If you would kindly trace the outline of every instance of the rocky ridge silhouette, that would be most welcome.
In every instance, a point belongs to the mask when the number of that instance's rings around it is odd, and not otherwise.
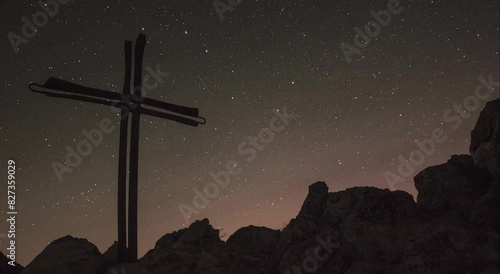
[[[136,263],[116,265],[117,252],[116,243],[103,254],[91,243],[86,240],[67,236],[52,242],[24,269],[8,272],[0,267],[0,273],[45,274],[123,274],[128,273],[173,274],[243,274],[316,273],[320,274],[351,273],[499,273],[500,239],[499,159],[500,151],[500,98],[488,103],[482,112],[472,133],[470,155],[454,155],[444,164],[427,168],[414,177],[414,182],[418,191],[417,202],[407,192],[369,187],[355,187],[342,191],[331,193],[324,182],[317,182],[309,187],[309,192],[299,213],[282,231],[261,227],[250,226],[239,229],[225,243],[220,239],[218,230],[214,229],[207,219],[196,221],[187,228],[167,234],[158,240],[155,246]]]

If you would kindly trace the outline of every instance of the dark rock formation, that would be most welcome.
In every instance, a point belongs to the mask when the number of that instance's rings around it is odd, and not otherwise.
[[[136,263],[129,263],[127,264],[118,264],[111,267],[104,273],[106,274],[150,274],[150,272],[142,266]]]
[[[0,253],[0,274],[6,273],[13,274],[17,274],[22,272],[24,268],[20,265],[16,263],[14,263],[14,266],[10,265],[9,263],[11,260],[6,257],[1,251]]]
[[[236,231],[225,243],[220,240],[218,230],[213,229],[208,220],[205,219],[194,223],[188,228],[164,236],[156,243],[155,248],[148,253],[138,262],[153,274],[160,273],[236,273],[249,274],[268,273],[264,263],[275,249],[281,232],[266,228],[251,226]]]
[[[103,273],[105,269],[102,263],[102,255],[99,251],[96,246],[84,239],[80,239],[69,236],[66,236],[50,243],[26,268],[22,273],[25,274],[66,274],[70,273],[75,274]]]
[[[413,215],[415,208],[415,204],[410,194],[399,191],[393,192],[370,187],[358,187],[335,193],[328,193],[323,199],[324,207],[316,213],[320,216],[314,224],[315,230],[309,232],[304,239],[303,226],[297,225],[300,221],[291,222],[283,232],[280,243],[281,250],[276,251],[282,256],[275,263],[276,267],[272,273],[286,273],[298,268],[303,272],[330,273],[362,273],[379,269],[391,264],[403,255],[399,253],[404,247],[404,231],[399,230],[397,226],[405,224]],[[310,193],[307,198],[317,196],[314,192]],[[388,272],[393,268],[385,268]]]
[[[168,273],[200,273],[210,269],[218,268],[219,264],[218,259],[215,255],[223,244],[219,237],[219,231],[214,229],[209,223],[208,219],[195,222],[188,228],[163,236],[156,244],[154,249],[150,251],[138,262],[153,274]]]
[[[278,242],[280,238],[280,231],[262,227],[250,226],[242,228],[237,231],[230,237],[226,243],[227,248],[231,251],[234,251],[244,255],[263,258],[269,256],[275,249]]]
[[[107,251],[103,253],[102,258],[102,262],[105,267],[106,268],[118,264],[118,242],[115,241],[111,247],[109,247]]]
[[[322,274],[345,273],[500,273],[499,260],[500,255],[498,171],[499,155],[499,100],[495,100],[486,106],[472,135],[471,155],[454,155],[446,163],[423,170],[415,178],[415,184],[418,191],[417,203],[407,192],[369,187],[357,187],[329,194],[327,185],[322,181],[309,186],[309,192],[299,213],[281,232],[262,227],[249,226],[238,230],[225,242],[221,241],[218,230],[214,229],[207,219],[197,221],[187,228],[166,235],[157,241],[156,246],[135,264],[116,265],[116,246],[112,246],[103,256],[92,244],[84,240],[66,237],[51,243],[22,273],[44,274],[49,273],[124,274],[131,273],[148,274],[272,274],[313,273]]]
[[[328,192],[328,188],[325,182],[317,182],[309,187],[309,192],[301,209],[296,219],[292,219],[285,229],[283,230],[280,241],[275,252],[272,259],[280,261],[282,256],[288,256],[287,251],[292,254],[295,254],[290,248],[301,242],[308,240],[317,233],[319,220],[322,216],[325,209]]]
[[[473,158],[469,155],[454,155],[447,163],[437,166],[429,167],[418,174],[414,179],[416,188],[418,192],[417,200],[419,209],[430,215],[436,216],[447,222],[454,221],[464,222],[468,220],[472,210],[475,205],[488,191],[490,187],[491,176],[487,171],[474,165]]]
[[[221,254],[230,262],[228,267],[222,273],[240,273],[244,274],[263,273],[269,273],[269,265],[264,264],[275,250],[280,238],[280,231],[274,230],[268,228],[262,227],[249,226],[238,230],[229,238],[226,244],[226,248],[222,250]]]
[[[488,102],[481,114],[471,135],[471,141],[470,152],[474,160],[476,166],[487,169],[493,178],[488,182],[491,186],[488,192],[474,207],[470,217],[470,221],[477,224],[489,226],[496,231],[500,231],[500,223],[499,219],[500,211],[500,175],[499,177],[500,161],[500,98],[493,101]]]
[[[471,144],[469,150],[477,166],[488,169],[495,179],[492,183],[499,184],[500,163],[499,157],[500,153],[500,98],[487,103],[485,107],[481,112],[477,122],[471,134]]]

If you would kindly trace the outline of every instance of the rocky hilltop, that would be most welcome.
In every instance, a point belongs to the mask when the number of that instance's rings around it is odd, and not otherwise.
[[[195,222],[188,228],[167,234],[157,241],[155,247],[136,263],[116,266],[116,244],[102,255],[94,245],[86,240],[67,236],[53,242],[24,269],[23,274],[114,274],[135,273],[168,274],[269,274],[316,273],[320,274],[351,273],[499,273],[500,239],[499,165],[500,145],[500,99],[487,103],[472,133],[470,155],[454,155],[444,164],[427,168],[413,178],[418,192],[417,203],[407,192],[369,187],[358,187],[332,193],[324,182],[317,182],[309,187],[309,192],[299,213],[282,231],[252,226],[242,228],[236,232],[225,242],[221,241],[218,230],[214,229],[207,219]]]

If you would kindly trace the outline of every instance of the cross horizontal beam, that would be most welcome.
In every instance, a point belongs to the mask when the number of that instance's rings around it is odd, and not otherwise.
[[[40,93],[44,92],[32,89],[33,86],[52,90],[59,91],[81,95],[115,101],[116,103],[123,102],[125,99],[122,94],[94,88],[90,88],[66,81],[51,77],[42,85],[34,84],[30,84],[30,89],[35,92]],[[164,102],[144,97],[131,97],[130,99],[138,98],[139,100],[135,99],[142,104],[179,114],[192,117],[199,117],[199,110],[196,108],[192,108]],[[48,95],[46,91],[45,95]]]
[[[42,86],[34,83],[30,84],[30,89],[37,93],[43,94],[49,97],[69,99],[72,100],[89,102],[121,108],[131,102],[124,102],[121,95],[113,92],[85,87],[62,80],[51,78]],[[141,97],[141,104],[126,108],[122,108],[132,112],[136,112],[146,115],[170,120],[187,125],[196,127],[200,124],[205,124],[205,118],[198,116],[199,112],[197,108],[191,108],[167,103],[144,97]],[[173,113],[167,113],[144,107],[142,105],[149,106],[163,110],[168,111]],[[55,92],[35,89],[40,88],[55,90]],[[199,121],[191,118],[195,118],[202,119]],[[185,116],[175,115],[178,114]]]

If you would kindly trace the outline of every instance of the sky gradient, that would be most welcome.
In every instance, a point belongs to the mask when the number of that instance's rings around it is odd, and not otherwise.
[[[86,138],[81,131],[95,129],[104,118],[118,126],[119,118],[108,106],[51,98],[30,92],[28,85],[32,82],[42,84],[51,76],[91,87],[121,92],[124,67],[123,41],[135,39],[140,32],[147,36],[144,66],[170,74],[146,95],[159,100],[198,108],[207,121],[206,125],[194,128],[142,115],[139,164],[139,256],[143,255],[163,235],[187,226],[179,208],[180,204],[192,205],[195,187],[200,190],[214,179],[209,174],[225,170],[228,162],[237,161],[242,172],[230,177],[229,184],[192,220],[206,218],[227,237],[240,227],[254,225],[280,229],[298,214],[309,185],[320,180],[325,181],[333,192],[356,186],[389,187],[384,172],[397,172],[399,154],[406,158],[418,147],[414,141],[429,138],[436,128],[445,129],[448,138],[403,182],[394,187],[416,195],[412,177],[425,167],[445,162],[451,155],[468,153],[470,133],[486,100],[479,100],[479,105],[455,130],[442,116],[456,104],[461,104],[481,84],[477,77],[498,79],[499,3],[493,0],[465,1],[400,1],[401,13],[391,15],[391,21],[348,63],[340,46],[342,42],[355,47],[355,27],[363,28],[375,18],[369,12],[386,10],[388,1],[301,1],[279,0],[271,2],[244,0],[231,11],[224,12],[222,21],[210,1],[98,1],[90,3],[75,0],[59,6],[59,11],[15,53],[8,37],[9,31],[21,36],[24,16],[30,20],[41,7],[31,2],[9,0],[2,3],[0,31],[4,34],[1,46],[0,139],[0,174],[7,176],[7,159],[15,159],[17,164],[18,262],[26,266],[49,242],[66,235],[87,238],[103,252],[116,240],[116,199],[118,159],[118,129],[103,135],[103,141],[70,173],[58,180],[51,165],[54,161],[64,164],[68,146],[74,148]],[[297,115],[247,162],[250,154],[241,154],[237,147],[269,126],[278,108],[282,113],[284,109]],[[7,203],[1,202],[0,216],[6,216]],[[5,185],[0,190],[3,202],[7,189]],[[5,233],[6,225],[0,221],[0,233]],[[6,242],[1,241],[0,248],[5,254]],[[498,87],[490,99],[498,97]]]

